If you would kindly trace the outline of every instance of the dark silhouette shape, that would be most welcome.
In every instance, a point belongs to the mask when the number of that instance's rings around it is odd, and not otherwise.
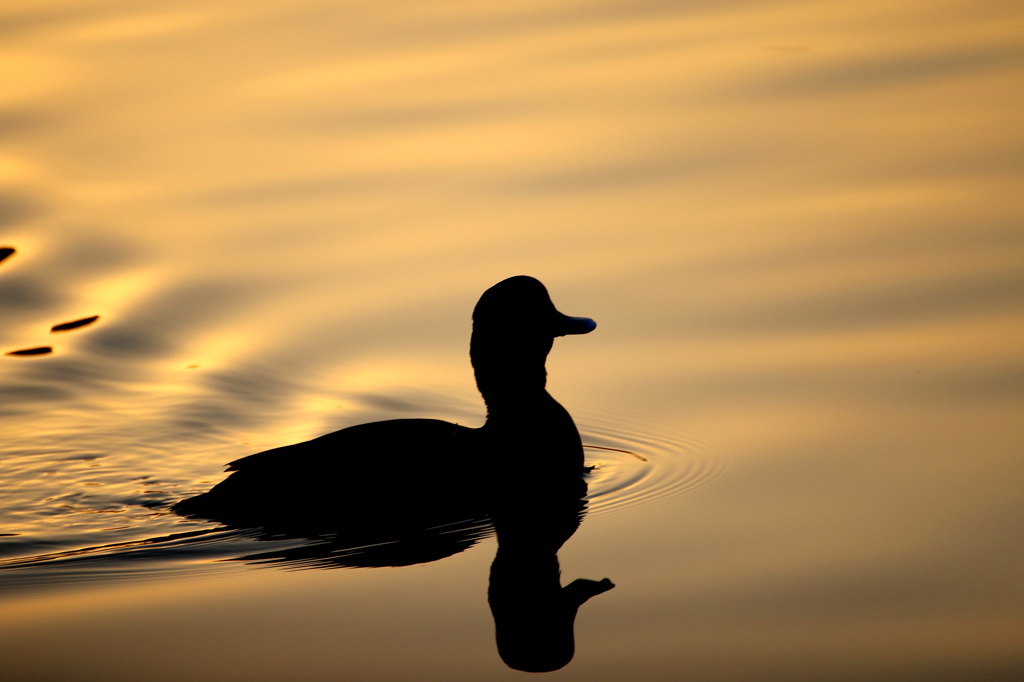
[[[1,262],[16,252],[16,249],[9,247],[0,247],[0,262]]]
[[[508,473],[496,465],[513,468],[517,460],[526,460],[525,468],[534,473],[560,471],[563,476],[581,477],[583,458],[579,437],[570,416],[545,390],[545,358],[556,336],[587,333],[596,327],[591,319],[567,317],[556,310],[541,282],[521,275],[505,280],[485,292],[476,306],[470,353],[478,385],[489,410],[485,425],[477,430],[433,419],[398,419],[354,426],[305,442],[254,454],[228,464],[231,475],[208,492],[175,504],[172,510],[184,516],[211,519],[236,528],[262,527],[270,534],[316,537],[343,529],[357,540],[375,542],[372,532],[361,538],[358,528],[393,528],[400,532],[413,532],[445,523],[487,514],[497,484]]]
[[[498,653],[509,667],[526,672],[549,672],[564,667],[575,656],[574,623],[579,607],[590,598],[612,589],[615,585],[607,578],[600,581],[578,579],[561,587],[557,551],[576,530],[585,512],[585,504],[577,486],[534,486],[522,490],[513,498],[506,500],[494,511],[499,547],[491,567],[488,600],[494,618]]]
[[[400,419],[353,426],[306,442],[254,454],[228,464],[231,475],[208,492],[176,503],[171,510],[186,517],[211,519],[236,529],[255,528],[261,539],[310,538],[316,543],[239,557],[247,561],[316,567],[403,565],[435,560],[459,552],[496,528],[500,547],[492,568],[489,594],[500,655],[510,666],[522,670],[553,670],[564,666],[573,656],[573,621],[578,607],[588,598],[612,588],[611,581],[577,580],[564,588],[560,587],[556,552],[578,527],[585,509],[583,447],[570,414],[547,393],[545,362],[556,336],[590,333],[597,326],[592,320],[559,314],[541,282],[521,275],[496,284],[484,293],[474,309],[470,354],[477,385],[487,406],[487,421],[478,430],[432,419]]]
[[[75,329],[91,324],[99,319],[99,315],[94,315],[89,317],[83,318],[68,322],[55,325],[50,329],[51,333],[56,332],[67,331]]]
[[[5,355],[12,356],[32,356],[49,354],[53,352],[53,348],[49,346],[38,347],[7,352]]]
[[[304,443],[270,450],[230,463],[231,475],[208,492],[175,504],[172,510],[185,516],[212,519],[234,528],[261,528],[267,537],[283,536],[330,539],[335,545],[354,547],[401,540],[447,522],[486,515],[481,483],[487,479],[477,431],[437,420],[403,419],[353,426]]]

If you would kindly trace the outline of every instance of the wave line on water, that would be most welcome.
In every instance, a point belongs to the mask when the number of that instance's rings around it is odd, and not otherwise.
[[[668,498],[704,485],[721,475],[726,469],[725,462],[708,444],[695,440],[655,434],[628,425],[603,423],[597,424],[588,420],[580,420],[580,429],[588,443],[584,447],[586,451],[600,450],[600,454],[588,451],[586,465],[593,468],[588,476],[590,513],[599,515],[612,512],[618,512]],[[594,442],[608,443],[599,445]]]

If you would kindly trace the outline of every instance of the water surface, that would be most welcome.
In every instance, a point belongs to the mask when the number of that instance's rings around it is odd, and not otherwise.
[[[1013,2],[573,2],[150,2],[9,1],[0,12],[0,243],[0,489],[0,653],[9,679],[485,680],[518,677],[496,657],[485,590],[496,541],[485,533],[462,553],[415,567],[299,571],[235,560],[259,543],[169,513],[172,502],[211,487],[231,459],[378,418],[435,417],[477,427],[485,418],[468,362],[469,314],[482,290],[515,273],[541,278],[561,311],[596,318],[600,327],[588,337],[558,339],[548,363],[550,391],[576,418],[595,469],[587,518],[559,554],[564,579],[609,577],[618,585],[579,611],[576,660],[552,677],[585,680],[1017,680],[1024,671],[1022,392],[1022,99],[1024,12]],[[531,467],[527,451],[511,467]]]

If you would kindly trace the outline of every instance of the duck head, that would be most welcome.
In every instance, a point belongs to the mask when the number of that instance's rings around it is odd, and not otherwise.
[[[555,337],[588,333],[596,329],[596,323],[589,318],[565,316],[555,308],[544,285],[536,279],[528,276],[515,276],[502,281],[485,291],[474,309],[470,354],[480,391],[488,402],[496,395],[544,389],[546,381],[545,361]]]

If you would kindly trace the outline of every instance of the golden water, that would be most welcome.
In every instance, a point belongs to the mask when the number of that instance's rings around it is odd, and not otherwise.
[[[50,346],[50,355],[0,355],[0,559],[0,656],[6,680],[485,680],[521,677],[496,657],[486,593],[493,538],[445,560],[408,568],[300,572],[251,567],[202,552],[128,561],[124,543],[208,527],[169,514],[166,505],[219,481],[224,462],[366,420],[426,415],[478,426],[484,419],[468,362],[469,313],[482,290],[511,274],[538,276],[562,311],[598,320],[594,334],[557,340],[548,365],[550,391],[574,414],[588,444],[634,451],[587,450],[598,471],[591,513],[560,554],[564,579],[610,577],[618,586],[580,609],[575,660],[552,678],[580,680],[1018,680],[1024,672],[1023,323],[1024,11],[1016,1],[703,2],[581,1],[457,2],[7,0],[0,9],[0,245],[16,251],[0,263],[0,353]],[[97,322],[60,333],[50,327],[94,315]],[[86,548],[94,563],[67,560]]]

